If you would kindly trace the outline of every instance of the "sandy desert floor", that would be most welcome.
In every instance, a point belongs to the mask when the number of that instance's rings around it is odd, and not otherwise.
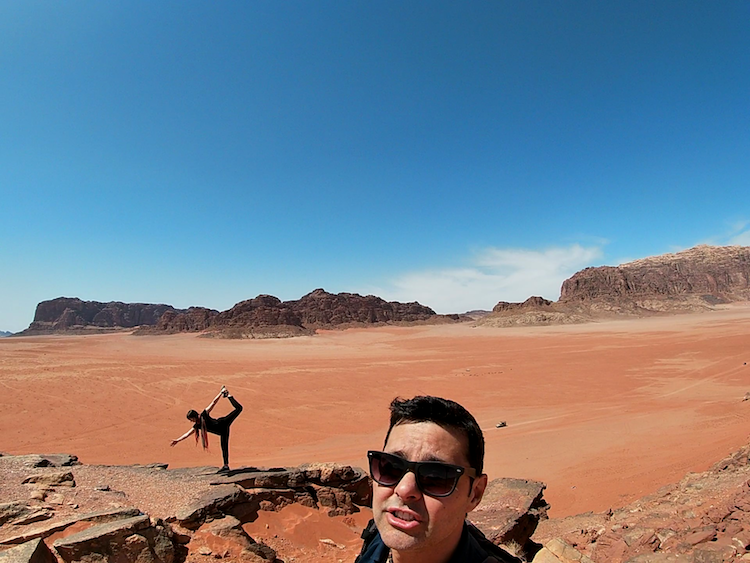
[[[621,506],[693,471],[701,471],[748,441],[750,401],[742,401],[750,385],[750,306],[742,305],[717,312],[573,326],[506,329],[475,328],[470,325],[395,327],[324,332],[315,336],[281,340],[215,340],[186,335],[137,337],[126,334],[8,338],[0,341],[0,451],[14,454],[63,452],[77,454],[85,464],[118,464],[167,462],[172,466],[221,464],[218,440],[206,454],[189,441],[170,449],[169,442],[190,428],[185,411],[204,408],[224,383],[246,408],[232,428],[231,465],[280,466],[315,461],[332,461],[364,466],[366,449],[380,448],[388,419],[387,407],[393,397],[433,394],[455,399],[474,413],[484,430],[487,443],[486,469],[491,479],[506,476],[545,481],[551,517]],[[222,400],[213,413],[228,413],[229,404]]]

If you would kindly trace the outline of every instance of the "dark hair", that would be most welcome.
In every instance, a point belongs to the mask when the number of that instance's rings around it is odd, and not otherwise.
[[[200,418],[200,416],[198,412],[192,409],[187,412],[186,418],[191,419],[196,419]]]
[[[483,474],[484,442],[483,434],[475,418],[461,405],[451,400],[433,396],[416,396],[410,399],[395,398],[390,405],[391,416],[389,428],[385,438],[386,444],[393,427],[402,424],[424,422],[431,422],[445,428],[457,430],[465,434],[468,442],[467,458],[471,467],[475,469],[478,475]]]

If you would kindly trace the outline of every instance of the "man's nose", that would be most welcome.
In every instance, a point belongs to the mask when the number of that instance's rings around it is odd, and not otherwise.
[[[402,478],[396,486],[394,490],[399,497],[403,499],[414,499],[422,495],[417,485],[416,476],[412,471],[408,471]]]

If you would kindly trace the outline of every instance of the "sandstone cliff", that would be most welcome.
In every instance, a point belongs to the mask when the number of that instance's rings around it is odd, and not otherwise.
[[[646,258],[616,266],[587,267],[563,282],[560,299],[555,303],[539,297],[531,297],[522,303],[499,302],[494,308],[492,314],[479,320],[477,324],[488,326],[542,325],[576,323],[617,316],[636,316],[709,310],[720,304],[750,300],[750,247],[733,246],[720,247],[702,245],[681,252]]]
[[[60,297],[55,299],[40,302],[37,306],[34,318],[28,329],[23,331],[18,335],[30,335],[57,332],[72,332],[86,330],[104,330],[120,328],[132,328],[140,326],[155,326],[164,313],[168,311],[181,313],[170,305],[158,304],[84,301],[80,299]]]
[[[571,309],[639,313],[668,312],[710,308],[714,305],[750,299],[750,247],[733,246],[721,247],[702,245],[681,252],[641,259],[615,267],[586,268],[563,283],[559,303]]]

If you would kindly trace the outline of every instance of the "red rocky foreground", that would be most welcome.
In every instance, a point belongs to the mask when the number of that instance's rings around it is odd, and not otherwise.
[[[253,539],[245,528],[267,511],[284,515],[283,508],[296,506],[353,524],[352,515],[369,509],[370,481],[359,468],[332,464],[311,464],[290,468],[242,468],[221,476],[211,467],[168,470],[165,464],[125,466],[88,466],[79,464],[74,455],[0,456],[0,562],[53,562],[172,563],[226,560],[241,561],[352,561],[357,547],[348,548],[321,536],[320,547],[331,551],[328,555],[306,558],[303,550],[295,549],[290,539],[273,536],[274,542]],[[603,513],[588,513],[561,519],[547,520],[542,483],[517,479],[492,480],[482,504],[470,516],[487,537],[527,561],[538,563],[644,563],[671,562],[702,563],[750,561],[750,445],[702,473],[689,474],[680,481],[625,507]]]
[[[125,466],[91,466],[79,464],[75,455],[46,455],[0,456],[0,562],[42,562],[181,563],[224,559],[259,562],[266,561],[321,560],[301,557],[288,538],[272,537],[275,548],[248,535],[245,525],[255,522],[263,512],[279,512],[285,508],[295,506],[320,513],[327,518],[342,518],[349,526],[357,526],[352,516],[363,510],[369,515],[371,485],[368,476],[356,467],[332,464],[308,464],[291,468],[243,468],[219,475],[213,467],[170,469],[164,464]],[[541,497],[545,485],[528,480],[493,480],[487,502],[476,522],[494,542],[530,547],[529,538],[540,518],[545,518],[547,505]],[[318,538],[323,550],[331,551],[322,560],[354,560],[359,541],[348,549],[327,537]],[[362,532],[362,523],[352,535]]]

